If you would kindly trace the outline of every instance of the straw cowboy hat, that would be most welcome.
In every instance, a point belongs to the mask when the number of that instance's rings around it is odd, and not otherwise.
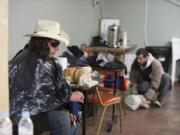
[[[48,20],[39,20],[36,24],[34,32],[30,34],[25,35],[25,36],[36,37],[42,37],[51,38],[62,42],[66,44],[64,45],[68,45],[70,41],[69,37],[67,33],[61,30],[60,25],[59,23],[54,21]]]

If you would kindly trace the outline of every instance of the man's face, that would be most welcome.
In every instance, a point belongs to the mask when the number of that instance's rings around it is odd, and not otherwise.
[[[142,56],[144,55],[142,54],[139,55],[138,56],[137,54],[136,59],[139,65],[142,65],[146,63],[148,55],[147,57]]]
[[[49,57],[53,57],[59,50],[59,46],[60,42],[52,39],[52,41],[51,39],[48,43],[49,51]]]

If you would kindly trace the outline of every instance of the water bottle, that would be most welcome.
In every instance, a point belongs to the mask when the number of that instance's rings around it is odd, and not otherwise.
[[[123,45],[124,47],[127,46],[127,32],[123,32]]]
[[[0,135],[12,135],[12,123],[9,117],[9,113],[7,112],[1,112],[0,110]]]
[[[33,135],[33,124],[31,119],[30,118],[30,113],[28,111],[24,111],[23,113],[22,111],[22,117],[19,122],[18,127],[18,135]]]

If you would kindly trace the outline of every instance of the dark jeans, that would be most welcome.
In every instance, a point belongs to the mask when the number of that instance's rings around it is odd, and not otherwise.
[[[73,125],[72,123],[71,125],[69,112],[65,111],[52,111],[48,113],[49,121],[50,135],[75,135],[78,127]]]
[[[164,75],[163,73],[161,80],[160,85],[157,92],[157,100],[160,102],[162,102],[164,98],[167,93],[171,88],[171,80],[169,75],[165,73]],[[137,86],[138,94],[144,95],[148,89],[150,85],[150,82],[146,81],[143,81],[139,83],[138,84]]]

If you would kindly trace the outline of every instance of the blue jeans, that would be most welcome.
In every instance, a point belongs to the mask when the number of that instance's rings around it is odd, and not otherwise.
[[[69,112],[65,111],[52,111],[48,113],[49,125],[50,131],[50,135],[75,135],[77,130],[77,127],[79,126],[75,126],[71,124],[70,120],[70,116]]]
[[[166,96],[166,95],[171,88],[171,80],[168,74],[166,73],[164,73],[161,78],[160,86],[159,87],[157,93],[158,91],[158,95],[157,99],[159,102],[163,102],[163,101]],[[138,94],[140,94],[144,95],[147,91],[150,86],[150,82],[146,81],[141,81],[143,82],[138,83],[137,90],[138,90]]]

